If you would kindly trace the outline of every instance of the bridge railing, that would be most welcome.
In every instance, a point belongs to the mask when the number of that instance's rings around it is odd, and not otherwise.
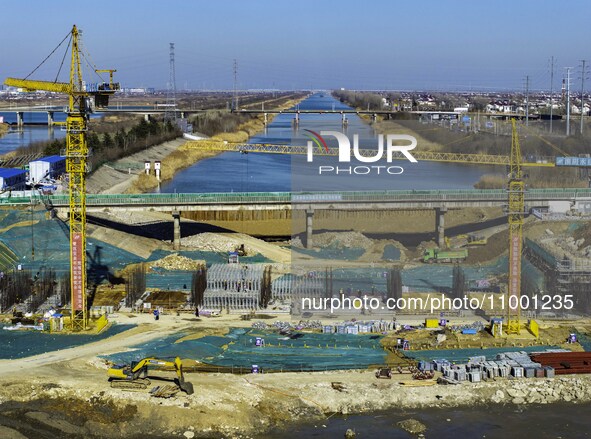
[[[423,190],[334,192],[330,191],[318,192],[260,192],[204,193],[138,194],[87,194],[87,206],[129,205],[200,205],[255,203],[270,204],[298,204],[330,202],[407,202],[428,201],[433,202],[458,201],[503,201],[507,199],[506,189],[476,190],[464,189],[466,190]],[[582,188],[578,189],[533,189],[526,192],[525,197],[526,201],[559,199],[560,200],[591,197],[591,189]],[[41,195],[41,200],[56,207],[69,205],[69,195]],[[31,203],[31,197],[17,197],[5,195],[0,198],[0,205],[27,205]]]

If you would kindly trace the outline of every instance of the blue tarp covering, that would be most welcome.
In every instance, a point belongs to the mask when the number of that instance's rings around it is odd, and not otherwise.
[[[171,357],[179,356],[183,358],[192,359],[219,366],[250,368],[255,363],[264,369],[287,370],[329,370],[365,368],[372,365],[384,364],[386,354],[380,343],[380,336],[373,334],[356,335],[303,333],[294,339],[280,334],[252,329],[232,329],[229,334],[223,337],[208,336],[193,340],[179,341],[185,334],[175,335],[135,347],[133,351],[111,355],[106,358],[117,363],[128,363],[148,356]],[[256,346],[256,337],[264,339],[264,346]]]

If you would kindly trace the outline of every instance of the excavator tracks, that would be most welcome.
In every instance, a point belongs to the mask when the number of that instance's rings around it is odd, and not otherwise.
[[[148,378],[142,379],[141,378],[132,381],[120,380],[111,380],[111,387],[113,388],[122,389],[126,390],[139,391],[147,389],[151,382]]]

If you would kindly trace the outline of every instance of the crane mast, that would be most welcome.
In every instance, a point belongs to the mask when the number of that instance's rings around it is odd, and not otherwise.
[[[508,184],[508,212],[509,234],[509,263],[507,309],[507,315],[506,334],[520,334],[520,319],[521,269],[523,234],[522,232],[525,207],[524,198],[525,185],[523,180],[522,165],[522,159],[518,135],[515,120],[512,120],[512,140],[510,158],[510,168]]]
[[[70,242],[71,322],[73,331],[86,329],[87,321],[86,288],[87,284],[86,273],[86,190],[85,179],[88,150],[86,139],[88,111],[86,96],[75,93],[82,91],[82,81],[79,50],[78,31],[75,25],[72,30],[72,50],[70,76],[70,82],[73,92],[69,96],[69,104],[66,125],[67,130],[66,151],[66,165],[69,178],[69,208]]]
[[[4,83],[9,86],[19,87],[27,91],[42,90],[68,94],[69,102],[66,123],[66,169],[68,176],[69,199],[70,253],[71,322],[72,331],[79,331],[87,328],[88,320],[86,295],[87,289],[86,256],[86,182],[87,160],[89,153],[86,139],[88,119],[92,109],[90,97],[94,98],[94,105],[98,108],[107,106],[109,96],[119,89],[119,84],[112,81],[112,73],[116,70],[94,70],[98,71],[109,71],[111,81],[95,84],[85,84],[82,77],[80,39],[79,32],[75,24],[70,32],[71,56],[69,82],[65,83],[12,78],[7,78]]]

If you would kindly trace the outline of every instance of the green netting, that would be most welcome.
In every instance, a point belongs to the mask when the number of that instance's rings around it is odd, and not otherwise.
[[[66,224],[57,219],[46,219],[46,211],[13,210],[0,212],[0,229],[9,228],[0,234],[0,242],[5,245],[0,247],[0,265],[5,271],[21,263],[23,270],[39,271],[43,268],[51,268],[60,273],[69,272],[69,230]],[[175,253],[196,260],[205,260],[208,265],[227,262],[227,253],[195,251],[186,251],[174,252],[162,250],[155,251],[146,259],[104,242],[88,237],[87,246],[89,279],[101,280],[109,273],[113,274],[128,265],[145,261],[154,261]],[[157,269],[152,273],[147,274],[147,288],[178,290],[190,287],[191,281],[191,272],[179,270],[173,271]],[[240,258],[243,263],[262,263],[270,260],[260,255]],[[29,225],[31,221],[35,222],[34,226]],[[19,223],[26,224],[14,227]]]
[[[69,348],[98,341],[132,328],[136,325],[129,324],[114,325],[97,335],[79,334],[50,334],[45,332],[35,331],[9,331],[0,329],[0,344],[2,348],[0,351],[0,359],[16,359]]]
[[[453,280],[453,264],[426,264],[417,267],[401,270],[403,286],[408,286],[411,291],[426,292],[438,291],[444,292],[452,288]],[[387,268],[371,268],[362,268],[333,269],[333,292],[342,289],[347,292],[360,290],[365,293],[371,290],[386,292]],[[478,266],[463,266],[467,283],[473,283],[478,280],[491,278],[507,272],[507,259],[504,255],[492,263]]]
[[[393,245],[389,244],[385,246],[383,251],[382,260],[387,261],[397,261],[400,259],[401,253],[400,249]]]
[[[362,248],[351,248],[332,246],[328,246],[320,249],[308,249],[291,247],[291,250],[295,252],[316,258],[332,260],[343,260],[352,261],[356,260],[364,254],[365,250]],[[297,254],[292,256],[297,259]]]
[[[48,267],[52,268],[58,272],[65,272],[69,270],[69,230],[59,219],[46,219],[46,211],[13,211],[0,220],[0,227],[4,228],[21,222],[34,220],[36,224],[13,227],[0,233],[0,240],[14,253],[24,269],[37,270]],[[89,271],[109,271],[114,272],[131,263],[140,262],[142,259],[135,255],[119,248],[92,238],[88,238],[87,243],[88,263]]]
[[[149,289],[171,290],[175,291],[191,289],[192,271],[183,271],[177,270],[173,271],[165,270],[155,267],[151,272],[146,273],[146,287]]]
[[[191,358],[212,365],[226,367],[250,368],[254,364],[268,370],[328,370],[365,368],[369,366],[383,364],[385,360],[385,352],[380,343],[380,336],[374,334],[356,335],[308,333],[298,333],[291,338],[278,333],[251,329],[232,329],[229,334],[223,337],[204,337],[199,339],[176,342],[187,334],[179,334],[133,347],[132,351],[106,356],[109,360],[119,363],[126,363],[149,356]],[[256,337],[264,338],[264,346],[256,346]]]
[[[588,352],[591,352],[591,336],[587,334],[583,334],[578,332],[579,331],[574,331],[577,335],[578,342],[583,346],[584,350]]]

